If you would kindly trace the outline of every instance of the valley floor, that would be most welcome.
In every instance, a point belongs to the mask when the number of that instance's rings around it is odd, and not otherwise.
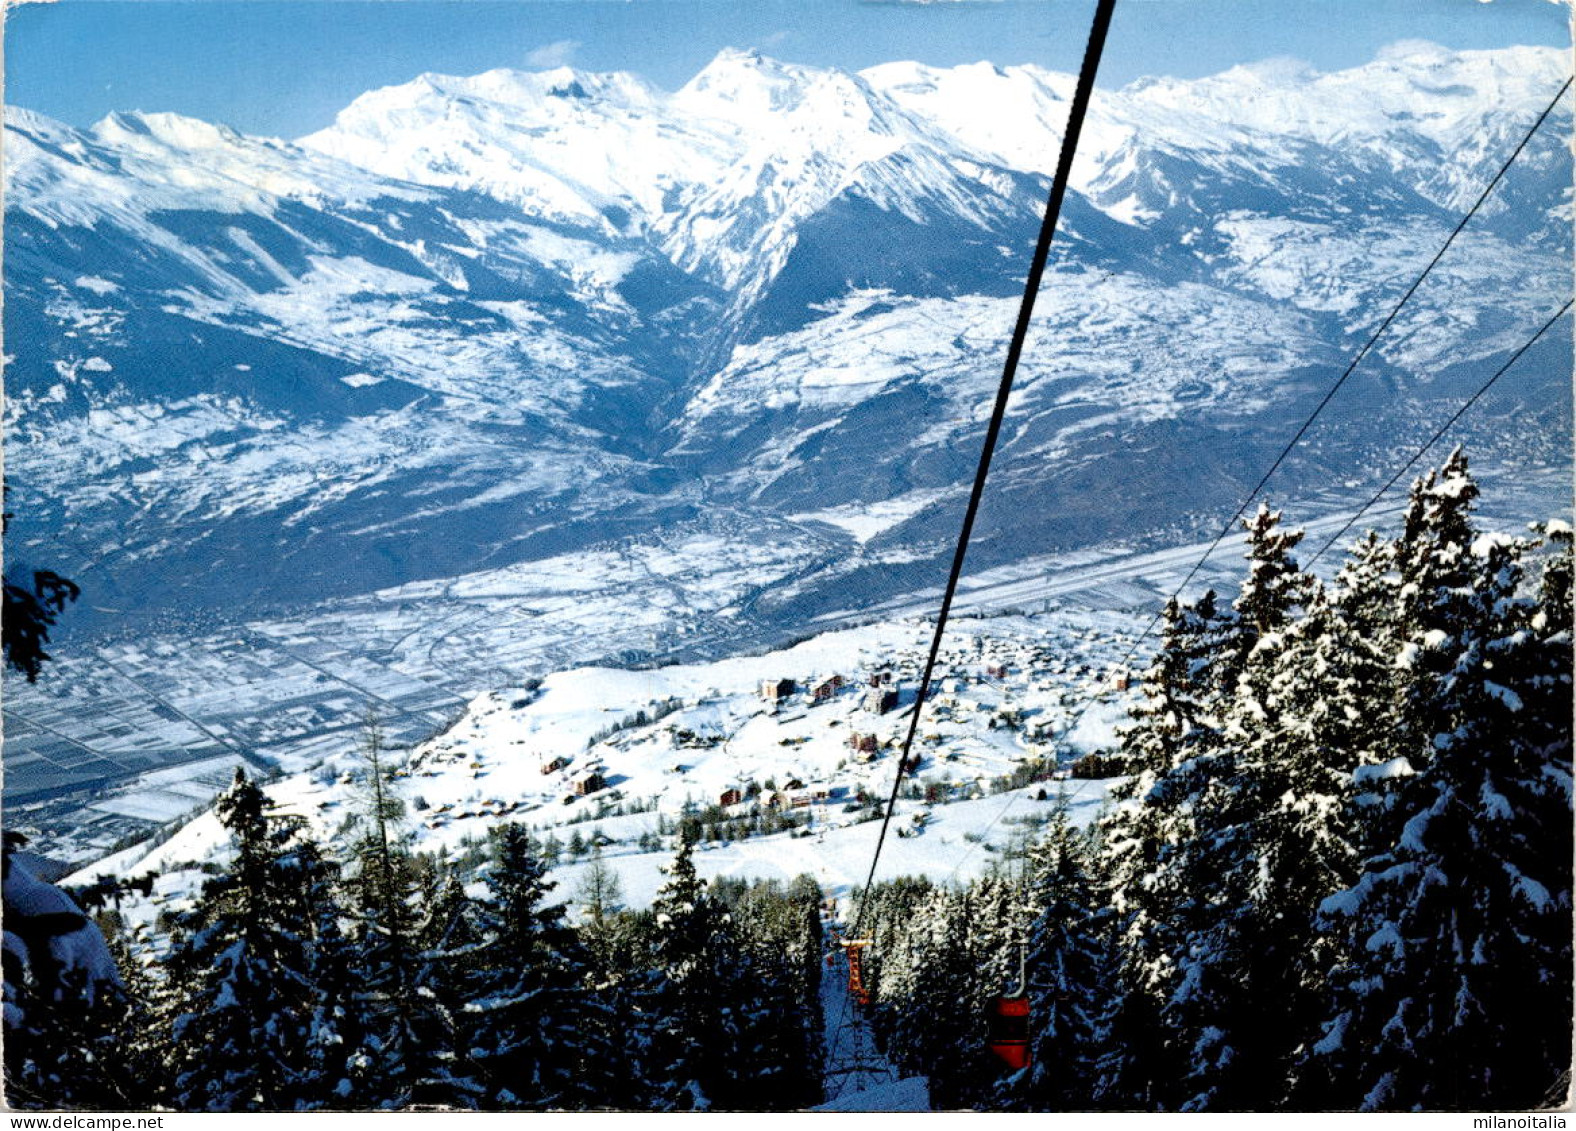
[[[6,823],[29,831],[40,853],[65,865],[82,865],[201,812],[242,763],[264,773],[298,774],[354,750],[368,711],[375,712],[392,745],[415,744],[456,722],[475,695],[582,662],[657,664],[710,659],[778,646],[788,630],[751,615],[749,594],[796,581],[775,581],[805,567],[793,554],[769,556],[699,538],[616,548],[603,554],[412,586],[318,609],[288,621],[255,623],[192,637],[139,637],[57,649],[58,658],[37,686],[8,680],[5,711]],[[1129,640],[1202,552],[1202,544],[1143,553],[1117,544],[1073,554],[1031,560],[966,576],[958,611],[980,614],[1033,610],[1090,615],[1089,626]],[[1568,508],[1568,475],[1552,467],[1530,475],[1484,474],[1485,527],[1511,530]],[[824,632],[854,621],[893,621],[932,613],[937,593],[869,594],[797,627]],[[1304,524],[1315,546],[1344,525],[1353,508],[1338,492],[1301,508],[1320,514]],[[1230,584],[1238,559],[1229,541],[1198,574],[1190,588]],[[1363,518],[1377,527],[1392,523],[1400,505],[1391,503]]]

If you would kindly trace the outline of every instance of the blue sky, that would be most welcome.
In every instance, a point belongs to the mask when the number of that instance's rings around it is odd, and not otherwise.
[[[666,88],[678,87],[724,46],[753,47],[786,60],[854,68],[905,57],[942,66],[985,59],[1002,64],[1031,62],[1070,72],[1078,66],[1093,0],[360,0],[61,0],[11,9],[7,18],[5,46],[6,101],[84,126],[112,110],[172,110],[264,135],[295,137],[328,124],[336,111],[367,89],[406,81],[424,71],[469,74],[496,67],[535,69],[562,63],[594,70],[631,70]],[[1327,70],[1365,62],[1386,42],[1419,37],[1461,48],[1527,43],[1569,45],[1567,8],[1540,0],[1119,0],[1101,80],[1114,85],[1154,73],[1196,78],[1248,60],[1290,55]]]

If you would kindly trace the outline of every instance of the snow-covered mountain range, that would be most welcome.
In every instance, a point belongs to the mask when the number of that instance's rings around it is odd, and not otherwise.
[[[571,72],[429,75],[357,98],[329,128],[290,144],[168,114],[119,114],[81,130],[14,108],[6,117],[7,459],[15,520],[9,552],[74,576],[89,594],[76,626],[146,627],[130,616],[246,615],[578,552],[725,517],[730,536],[794,540],[792,599],[761,593],[750,611],[786,625],[845,590],[929,586],[960,509],[1063,127],[1072,78],[1031,67],[884,65],[851,75],[728,50],[676,93],[629,75]],[[1249,484],[1430,256],[1560,84],[1567,60],[1552,48],[1457,53],[1415,42],[1336,75],[1275,61],[1196,81],[1156,80],[1098,92],[978,538],[981,566],[1110,539],[1195,533]],[[1561,107],[1292,464],[1283,492],[1334,479],[1361,486],[1557,307],[1570,286],[1570,109]],[[1474,422],[1482,443],[1568,450],[1568,365],[1553,347]]]

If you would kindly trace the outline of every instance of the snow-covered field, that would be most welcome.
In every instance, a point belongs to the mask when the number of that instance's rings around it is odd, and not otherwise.
[[[834,713],[818,707],[799,723],[761,717],[752,682],[773,667],[796,680],[836,672],[853,679],[884,655],[912,655],[922,630],[904,619],[934,615],[940,586],[895,592],[852,585],[832,591],[847,604],[800,620],[800,629],[826,633],[871,617],[881,622],[852,636],[851,653],[814,662],[813,643],[778,658],[748,658],[789,635],[754,607],[761,599],[787,601],[801,591],[810,560],[784,524],[776,542],[754,541],[715,524],[540,562],[385,590],[365,598],[328,602],[292,617],[203,633],[156,633],[82,649],[63,646],[40,684],[7,683],[7,820],[48,856],[81,866],[209,802],[239,761],[262,773],[299,774],[352,753],[368,709],[375,710],[392,744],[421,743],[465,716],[454,735],[478,725],[480,704],[512,702],[504,689],[550,675],[547,695],[527,713],[499,710],[487,723],[519,730],[498,741],[510,750],[534,755],[549,733],[584,765],[589,734],[669,696],[681,698],[689,730],[726,733],[731,755],[689,773],[653,778],[648,769],[616,788],[642,802],[671,788],[706,805],[750,766],[761,782],[784,766],[808,781],[836,766],[834,728],[813,729]],[[1109,662],[1088,638],[1140,629],[1204,551],[1198,544],[1148,551],[1115,542],[1106,546],[966,573],[956,609],[993,620],[979,635],[995,635],[1009,610],[1032,611],[1043,635],[1074,665]],[[1568,476],[1552,468],[1544,474],[1484,477],[1484,528],[1517,531],[1527,520],[1557,514]],[[1240,552],[1232,538],[1188,584],[1189,593],[1236,587]],[[1352,514],[1341,491],[1332,491],[1307,522],[1309,547],[1321,546]],[[571,686],[600,702],[576,731],[565,713]],[[660,728],[644,746],[632,743],[637,730],[617,736],[633,757],[664,754]],[[858,567],[862,550],[852,547],[839,561],[819,561],[831,575]],[[1072,737],[1094,745],[1087,727],[1109,725],[1098,706],[1082,720]],[[1398,505],[1391,501],[1364,519],[1382,528],[1393,525]],[[627,672],[612,669],[714,657],[711,663]],[[889,512],[875,503],[864,520],[879,524]],[[849,731],[863,724],[852,714],[838,725]],[[1135,654],[1141,664],[1154,644],[1147,640]],[[1319,563],[1321,572],[1339,564],[1334,553]],[[713,687],[723,698],[700,705]]]
[[[676,823],[688,813],[712,825],[775,811],[799,824],[788,832],[704,841],[695,859],[703,877],[782,878],[808,873],[834,896],[864,883],[881,825],[871,817],[889,793],[931,625],[908,619],[831,633],[767,655],[644,671],[586,668],[553,673],[536,688],[494,691],[475,698],[455,726],[406,750],[391,750],[415,848],[463,853],[499,821],[523,822],[560,844],[599,844],[632,906],[650,902],[674,847]],[[1106,781],[1069,780],[1051,769],[1058,757],[1111,747],[1125,700],[1111,669],[1132,638],[1132,623],[1077,611],[956,621],[941,655],[936,686],[915,738],[919,764],[910,771],[876,878],[912,874],[964,879],[1002,861],[1061,796],[1078,822],[1090,820],[1103,801]],[[210,812],[155,848],[124,851],[80,872],[74,880],[155,872],[165,876],[148,911],[182,892],[204,862],[223,854],[226,837]],[[289,774],[268,787],[282,809],[305,817],[317,835],[332,843],[353,806],[355,786],[366,770],[359,755],[342,751],[312,770]],[[554,878],[572,895],[589,858],[566,848]],[[763,681],[794,680],[795,690],[772,702],[762,695]],[[1094,703],[1064,744],[1053,742],[1073,714]],[[1014,790],[1005,778],[1037,767],[1036,782]],[[870,695],[893,689],[899,702],[882,712]],[[872,736],[863,750],[851,744],[854,735]]]

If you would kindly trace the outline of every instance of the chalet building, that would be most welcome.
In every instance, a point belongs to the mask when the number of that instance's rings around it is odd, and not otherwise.
[[[818,684],[813,688],[812,695],[815,702],[820,703],[828,701],[845,685],[841,676],[835,674],[826,680]]]
[[[767,679],[761,681],[759,691],[761,699],[769,703],[776,704],[795,693],[797,689],[796,681],[791,679]]]
[[[601,773],[593,771],[577,777],[572,783],[573,795],[583,797],[606,788],[606,780]]]
[[[996,663],[994,662],[986,665],[985,671],[987,676],[992,679],[999,680],[1003,679],[1007,676],[1008,670],[1006,664]]]
[[[781,790],[765,795],[765,804],[771,809],[807,809],[813,804],[824,804],[829,802],[838,791],[826,786],[817,786],[809,789],[799,788],[791,791]]]
[[[882,686],[878,685],[868,689],[864,697],[863,706],[866,711],[876,714],[883,714],[897,707],[899,698],[896,688],[889,686]]]
[[[739,804],[743,799],[743,795],[739,789],[731,788],[722,792],[719,798],[719,806],[725,808]]]
[[[848,746],[856,752],[873,753],[878,749],[878,737],[874,734],[862,734],[858,732],[852,732],[848,740]]]
[[[569,760],[567,757],[557,756],[548,761],[544,762],[541,768],[541,773],[545,775],[553,773],[566,768],[569,764]]]

